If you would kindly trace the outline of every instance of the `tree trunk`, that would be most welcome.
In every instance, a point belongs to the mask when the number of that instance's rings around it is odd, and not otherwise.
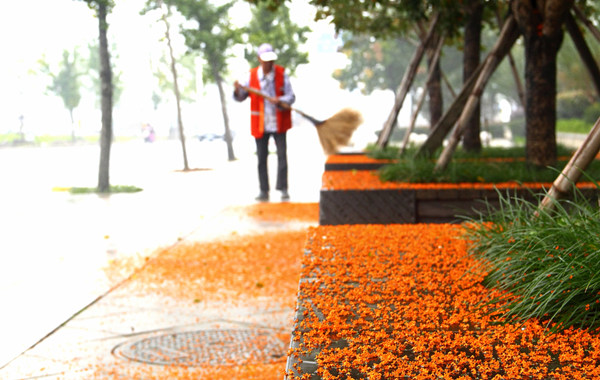
[[[526,0],[514,0],[511,4],[511,9],[524,38],[525,51],[526,117],[526,156],[528,163],[541,168],[555,164],[557,156],[556,145],[556,57],[563,38],[563,32],[562,28],[565,18],[573,4],[573,0],[548,0],[542,3],[542,8],[537,7],[538,2]]]
[[[434,127],[443,115],[443,100],[441,82],[441,72],[439,60],[435,60],[435,47],[441,36],[436,34],[433,38],[427,49],[429,71],[431,72],[431,77],[427,87],[428,88],[429,102],[430,127]]]
[[[565,23],[570,36],[579,54],[589,73],[597,93],[600,97],[600,71],[591,51],[585,40],[585,39],[572,15],[569,13],[566,18]]]
[[[227,145],[228,159],[230,161],[236,160],[233,149],[232,138],[231,131],[230,130],[229,121],[226,104],[226,97],[225,92],[223,88],[223,81],[215,65],[211,65],[213,75],[219,91],[221,104],[222,108],[222,112],[224,123],[224,139]]]
[[[482,14],[483,14],[483,3],[479,2],[473,2],[471,6],[466,10],[469,15],[464,31],[463,71],[463,83],[466,83],[471,76],[476,70],[480,63]],[[466,151],[475,152],[480,152],[482,147],[480,137],[481,126],[480,121],[481,109],[479,101],[471,117],[465,122],[465,132],[463,136],[463,146]]]
[[[73,109],[69,109],[69,113],[71,124],[71,141],[74,142],[76,141],[76,137],[75,124],[73,113],[74,110]]]
[[[112,82],[112,75],[108,50],[107,33],[108,26],[107,21],[107,5],[103,2],[98,2],[99,38],[100,71],[101,87],[101,103],[102,125],[100,143],[100,157],[98,183],[97,190],[101,193],[106,193],[110,191],[109,169],[111,145],[112,141],[112,95],[113,91]]]
[[[181,107],[181,98],[180,91],[178,85],[178,78],[175,59],[170,36],[170,25],[167,19],[167,15],[163,13],[162,19],[165,25],[166,29],[165,35],[167,42],[171,63],[170,61],[171,70],[173,78],[173,84],[176,101],[178,128],[182,150],[184,166],[183,170],[188,172],[189,168],[185,141],[185,137],[183,125]],[[170,13],[170,10],[167,11]]]
[[[393,108],[378,137],[377,146],[381,148],[386,147],[389,142],[393,129],[396,124],[398,115],[400,111],[405,98],[412,84],[418,67],[426,48],[433,34],[436,25],[439,19],[439,15],[436,14],[431,22],[427,36],[421,43],[415,52],[411,61],[405,73],[401,83],[397,91]]]

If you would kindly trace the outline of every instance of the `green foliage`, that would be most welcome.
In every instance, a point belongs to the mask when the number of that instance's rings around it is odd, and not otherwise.
[[[559,161],[555,167],[541,168],[532,167],[524,160],[516,158],[505,160],[495,160],[491,158],[476,159],[468,158],[457,158],[450,164],[446,170],[439,172],[434,171],[436,160],[422,158],[412,159],[400,159],[397,163],[385,165],[379,170],[379,175],[382,181],[393,181],[419,183],[427,182],[438,183],[450,183],[473,182],[496,183],[512,181],[521,182],[553,182],[556,178],[558,173],[565,165],[567,161]],[[600,162],[594,161],[587,170],[593,178],[600,178]]]
[[[590,124],[590,126],[594,124],[600,117],[600,102],[594,102],[594,103],[587,107],[584,112],[584,121]]]
[[[351,91],[360,88],[363,93],[368,94],[377,89],[395,91],[400,83],[403,74],[408,66],[410,54],[406,53],[414,51],[414,46],[405,40],[401,39],[375,39],[366,35],[358,35],[344,32],[340,35],[344,43],[342,52],[348,57],[350,63],[347,67],[334,72],[333,77],[339,81],[342,87]]]
[[[479,152],[468,152],[461,148],[457,149],[452,157],[459,159],[500,158],[504,158],[521,159],[525,157],[525,148],[520,146],[510,148],[498,147],[485,147]],[[408,149],[402,156],[400,149],[394,146],[389,146],[382,148],[373,144],[366,147],[367,156],[378,159],[399,159],[416,156],[416,149]],[[557,156],[564,157],[570,156],[573,152],[573,150],[562,145],[557,145]]]
[[[576,133],[587,134],[590,130],[593,125],[585,121],[580,119],[558,119],[557,122],[557,132]]]
[[[48,62],[43,58],[39,61],[40,67],[40,71],[51,77],[51,82],[47,89],[62,99],[65,107],[71,115],[74,109],[78,106],[81,99],[80,88],[80,82],[81,70],[79,67],[81,63],[78,55],[75,49],[72,55],[68,50],[63,50],[62,59],[59,64],[58,72],[53,72]]]
[[[306,42],[307,38],[306,34],[310,32],[310,28],[298,26],[291,21],[289,11],[286,5],[279,6],[277,9],[273,10],[268,3],[262,3],[252,8],[252,18],[248,26],[244,31],[247,36],[248,45],[245,49],[245,57],[253,68],[258,65],[258,59],[256,53],[256,49],[263,43],[271,43],[278,56],[276,63],[286,68],[289,76],[293,75],[297,67],[302,64],[308,63],[308,53],[304,52],[300,52],[299,47]]]
[[[592,104],[592,100],[582,91],[570,91],[557,94],[557,118],[562,118],[566,119],[573,118],[583,118],[585,110],[588,107]]]
[[[233,6],[233,2],[227,2],[217,6],[212,5],[208,0],[172,0],[171,2],[185,18],[197,24],[193,27],[185,27],[182,32],[185,38],[186,44],[190,50],[203,55],[209,65],[204,66],[203,77],[208,81],[217,82],[227,73],[227,65],[226,61],[229,56],[229,52],[232,46],[241,41],[241,31],[231,23],[228,15],[229,9]]]
[[[537,216],[538,207],[537,203],[501,194],[501,206],[490,215],[464,224],[467,229],[466,237],[471,243],[469,252],[480,260],[488,272],[483,284],[503,291],[502,295],[490,301],[504,314],[509,322],[518,322],[533,318],[540,319],[555,330],[565,329],[571,326],[582,327],[599,327],[600,306],[598,302],[600,291],[600,212],[596,206],[591,206],[580,194],[576,194],[575,200],[561,201],[553,200],[554,210],[542,212]]]

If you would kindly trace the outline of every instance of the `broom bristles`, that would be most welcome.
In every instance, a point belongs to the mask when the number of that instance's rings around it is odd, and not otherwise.
[[[347,146],[351,139],[353,133],[356,129],[363,121],[361,113],[356,110],[348,108],[345,108],[338,112],[330,118],[326,120],[321,124],[317,126],[318,135],[325,154],[330,155],[337,153],[341,146]]]

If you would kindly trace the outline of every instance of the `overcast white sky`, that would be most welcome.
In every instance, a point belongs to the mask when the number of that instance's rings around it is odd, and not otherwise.
[[[83,1],[71,0],[21,0],[6,2],[0,15],[0,34],[2,38],[3,57],[0,61],[0,100],[3,110],[0,114],[0,133],[19,130],[19,115],[24,115],[24,124],[28,132],[37,134],[49,130],[68,132],[70,128],[68,117],[60,99],[44,93],[46,79],[43,75],[35,74],[37,67],[36,62],[44,55],[49,63],[57,62],[63,50],[78,46],[84,49],[88,44],[97,40],[98,26],[92,12]],[[145,0],[119,0],[110,17],[109,43],[117,46],[119,63],[125,90],[118,106],[124,116],[119,116],[119,110],[115,110],[116,130],[120,127],[134,128],[141,123],[146,122],[152,112],[150,98],[153,80],[149,62],[160,46],[161,31],[151,17],[139,15]],[[299,68],[293,82],[298,99],[296,106],[308,113],[324,119],[339,107],[351,106],[360,110],[367,117],[374,108],[381,108],[382,99],[391,106],[393,94],[379,94],[366,98],[340,90],[331,76],[333,70],[344,65],[344,57],[335,51],[334,28],[325,22],[313,23],[314,10],[306,0],[294,0],[291,15],[297,24],[309,23],[314,32],[310,37],[307,47],[311,62]],[[100,122],[93,98],[84,99],[75,116],[84,129]],[[239,76],[238,72],[247,68],[246,62],[241,58],[231,68],[233,77]],[[240,0],[238,6],[240,19],[249,18],[248,4]],[[206,88],[206,109],[214,110],[216,97]],[[383,120],[387,117],[387,112],[376,111],[377,116]],[[377,119],[377,128],[382,123]],[[316,91],[320,96],[314,97]]]

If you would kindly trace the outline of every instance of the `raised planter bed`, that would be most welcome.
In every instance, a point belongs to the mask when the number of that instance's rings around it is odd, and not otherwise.
[[[491,184],[487,183],[433,184],[382,182],[374,171],[359,171],[325,171],[323,175],[323,185],[320,193],[319,220],[321,225],[413,223],[453,223],[462,221],[465,216],[472,217],[498,206],[500,194],[529,199],[542,196],[544,189],[550,189],[551,183],[528,183],[520,184],[513,182]],[[593,200],[597,198],[598,189],[591,183],[579,183],[578,187],[586,198]]]
[[[285,380],[362,379],[595,379],[600,375],[599,336],[596,329],[571,329],[550,335],[543,322],[533,319],[519,324],[508,323],[486,302],[499,295],[497,291],[484,286],[485,269],[467,252],[467,243],[462,237],[462,227],[458,225],[431,224],[409,225],[388,225],[319,226],[309,230],[299,288],[297,310],[286,370]]]

